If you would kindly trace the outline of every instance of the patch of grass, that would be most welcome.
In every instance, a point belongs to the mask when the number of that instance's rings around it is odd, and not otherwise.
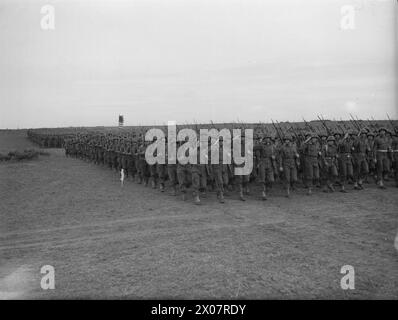
[[[22,151],[16,150],[11,151],[6,154],[1,154],[0,152],[0,161],[16,161],[31,160],[36,159],[40,156],[47,156],[51,155],[47,152],[35,149],[26,149]]]

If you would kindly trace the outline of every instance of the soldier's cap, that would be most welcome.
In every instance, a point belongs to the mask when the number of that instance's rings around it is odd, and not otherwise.
[[[378,129],[378,132],[384,131],[387,132],[387,129],[384,127],[382,127]]]
[[[328,141],[335,141],[336,140],[334,136],[333,137],[332,135],[328,137],[327,140]]]
[[[373,136],[374,137],[375,136],[373,132],[369,131],[367,134],[367,136]]]

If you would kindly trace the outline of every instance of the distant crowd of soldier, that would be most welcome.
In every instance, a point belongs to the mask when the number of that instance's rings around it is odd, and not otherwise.
[[[218,200],[224,204],[226,194],[238,190],[240,200],[245,201],[250,191],[249,186],[256,181],[261,184],[261,198],[265,201],[276,180],[281,180],[288,198],[295,189],[298,181],[302,183],[310,196],[315,188],[321,188],[325,192],[334,192],[336,187],[342,192],[347,192],[347,184],[353,184],[353,190],[364,190],[364,183],[374,182],[382,189],[386,188],[385,181],[394,174],[395,183],[398,188],[398,126],[392,130],[382,127],[376,129],[363,127],[352,129],[321,132],[285,132],[281,134],[280,128],[275,127],[274,136],[265,130],[256,130],[254,136],[253,157],[254,167],[250,175],[242,176],[233,174],[236,164],[223,164],[222,153],[223,140],[221,136],[219,142],[219,164],[213,164],[196,164],[159,164],[149,165],[145,158],[145,150],[150,142],[146,142],[143,135],[132,132],[120,134],[113,133],[88,132],[63,135],[63,140],[66,156],[78,158],[108,167],[124,174],[129,179],[164,192],[167,186],[173,195],[181,194],[185,201],[188,189],[192,188],[194,203],[199,204],[208,190],[216,190]],[[211,148],[209,139],[209,158]],[[177,142],[177,146],[185,142]]]

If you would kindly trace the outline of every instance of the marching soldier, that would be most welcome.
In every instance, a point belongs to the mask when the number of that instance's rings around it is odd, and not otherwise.
[[[398,127],[395,127],[394,132],[392,143],[393,164],[394,171],[395,183],[396,187],[398,187]]]
[[[225,202],[224,195],[224,186],[228,185],[228,168],[226,164],[223,164],[223,142],[222,137],[219,137],[218,144],[219,142],[219,163],[213,164],[212,162],[211,166],[211,170],[215,184],[216,189],[217,193],[217,199],[218,197],[220,203],[224,203]]]
[[[181,160],[183,159],[176,159],[178,160],[177,167],[177,178],[180,192],[182,193],[182,198],[185,202],[186,198],[187,189],[189,185],[189,179],[191,172],[191,164],[189,163],[183,164]],[[187,148],[185,156],[188,157],[189,155],[190,150],[188,149]]]
[[[373,149],[376,156],[375,160],[377,171],[377,178],[378,184],[381,189],[386,189],[383,182],[384,174],[389,172],[389,168],[390,166],[389,162],[388,153],[391,148],[390,142],[386,135],[386,128],[379,128],[379,135],[375,139]]]
[[[162,164],[158,163],[156,165],[156,174],[159,180],[159,188],[161,192],[164,192],[165,188],[165,183],[167,172],[167,168],[166,164]],[[162,141],[165,143],[167,143],[167,139],[166,138]],[[167,153],[164,154],[165,158],[167,157]]]
[[[263,144],[262,141],[254,147],[254,151],[258,164],[259,168],[258,169],[260,181],[263,187],[262,192],[262,199],[267,200],[268,189],[270,189],[275,180],[274,176],[276,153],[275,147],[269,135],[264,137]]]
[[[353,178],[353,171],[352,154],[353,146],[351,136],[353,135],[348,131],[343,138],[339,142],[337,146],[338,156],[339,169],[341,189],[340,191],[346,193],[345,184],[349,178]]]
[[[236,185],[238,185],[239,193],[239,198],[241,201],[245,201],[245,193],[248,194],[249,190],[248,186],[250,181],[250,174],[246,175],[235,175],[234,170],[236,168],[243,167],[245,163],[241,164],[237,164],[234,162],[232,166],[232,168],[234,175],[234,180]],[[245,139],[245,135],[243,130],[241,136],[241,150],[244,150],[245,146],[244,143]],[[233,137],[235,138],[233,139],[237,138],[239,137]]]
[[[177,189],[178,182],[177,173],[176,154],[174,153],[170,153],[169,149],[166,156],[167,162],[167,171],[168,179],[169,179],[172,190],[171,195],[176,196],[177,192],[176,187]],[[171,160],[173,161],[168,161]]]
[[[299,159],[300,157],[298,152],[296,146],[292,144],[292,137],[287,134],[284,138],[284,144],[281,146],[279,154],[279,170],[283,173],[286,191],[286,196],[290,198],[290,189],[294,187],[294,183],[297,182],[297,169],[299,164]]]
[[[354,141],[353,146],[353,150],[352,155],[353,153],[354,173],[354,189],[359,190],[363,190],[363,179],[369,174],[369,169],[366,154],[370,151],[370,147],[367,138],[367,133],[364,129],[359,132],[359,138]]]
[[[200,192],[206,190],[207,186],[208,164],[201,164],[200,161],[200,153],[199,142],[197,145],[197,163],[191,165],[192,181],[193,192],[194,202],[196,204],[200,204]]]
[[[328,192],[328,188],[332,192],[334,192],[334,188],[333,185],[338,176],[337,165],[337,147],[335,143],[335,137],[330,135],[327,139],[327,144],[322,147],[322,153],[321,160],[322,158],[321,167],[321,171],[324,182],[324,192]]]
[[[317,135],[311,135],[304,143],[304,148],[305,168],[304,172],[307,185],[308,189],[308,195],[312,195],[312,188],[314,180],[318,182],[320,178],[319,171],[319,163],[318,159],[320,155],[320,149],[319,145],[317,141]]]

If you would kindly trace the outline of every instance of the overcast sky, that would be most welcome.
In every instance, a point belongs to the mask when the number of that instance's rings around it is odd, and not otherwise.
[[[124,115],[126,125],[149,124],[161,124],[171,120],[179,122],[225,122],[237,120],[252,122],[258,121],[316,119],[317,113],[332,119],[348,118],[351,112],[359,117],[385,119],[387,113],[397,119],[396,80],[396,30],[397,2],[393,0],[322,0],[286,0],[282,1],[248,0],[194,0],[70,1],[0,0],[0,128],[116,125],[119,113]],[[42,18],[41,7],[49,3],[55,7],[55,30],[42,30],[40,22]],[[341,30],[342,5],[353,5],[355,9],[355,30]]]

